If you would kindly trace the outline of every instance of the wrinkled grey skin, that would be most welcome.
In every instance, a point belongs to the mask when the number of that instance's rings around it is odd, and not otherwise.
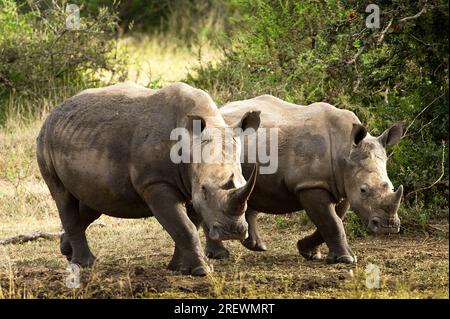
[[[205,261],[197,230],[186,213],[186,206],[195,207],[214,237],[221,239],[244,239],[247,235],[247,224],[244,217],[246,202],[254,186],[256,173],[252,174],[248,182],[244,179],[239,161],[229,163],[205,164],[174,164],[169,158],[171,146],[176,142],[169,139],[173,128],[184,127],[192,132],[193,120],[200,120],[203,128],[207,127],[223,128],[228,127],[208,94],[182,83],[176,83],[159,90],[152,90],[132,84],[120,84],[99,89],[86,90],[67,100],[53,110],[46,120],[37,139],[37,158],[40,170],[56,203],[65,232],[61,238],[61,251],[72,262],[84,266],[90,266],[95,259],[88,246],[85,233],[86,228],[103,213],[119,218],[140,218],[155,216],[175,242],[175,250],[169,269],[192,275],[204,275],[210,270]],[[239,119],[237,123],[245,128],[246,123],[259,123],[259,112],[250,112]],[[232,137],[235,143],[239,143],[239,138]]]
[[[330,249],[326,261],[330,263],[352,263],[357,261],[348,244],[342,221],[349,207],[355,210],[363,222],[374,233],[398,233],[400,222],[397,212],[401,200],[403,189],[401,185],[395,193],[386,171],[387,158],[385,147],[399,142],[403,133],[402,125],[396,123],[378,137],[371,136],[353,113],[349,111],[338,109],[326,103],[315,103],[306,107],[288,103],[271,95],[264,95],[252,99],[225,104],[220,110],[226,121],[231,123],[248,111],[261,111],[261,128],[279,128],[279,166],[276,174],[266,175],[259,175],[253,192],[248,202],[249,208],[245,215],[249,225],[249,237],[242,243],[249,249],[259,251],[266,250],[266,246],[258,235],[256,221],[256,212],[279,214],[295,212],[304,209],[317,228],[313,234],[299,241],[297,245],[300,254],[310,260],[321,259],[319,247],[324,241]],[[207,247],[209,256],[215,258],[225,258],[229,253],[221,243],[209,240]],[[250,172],[251,165],[243,163],[244,176]]]

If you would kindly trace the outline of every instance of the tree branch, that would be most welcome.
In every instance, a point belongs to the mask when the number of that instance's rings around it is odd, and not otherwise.
[[[415,15],[406,17],[399,20],[399,23],[402,23],[411,20],[419,18],[423,13],[426,13],[427,9],[427,5],[425,2],[425,4],[421,11],[420,11],[416,14]]]
[[[36,231],[36,232],[25,234],[21,234],[13,237],[0,240],[0,245],[13,244],[20,244],[25,242],[32,241],[36,240],[40,238],[48,239],[49,240],[59,238],[61,235],[61,233],[48,233],[41,231]]]
[[[377,42],[378,45],[382,43],[384,40],[385,36],[391,27],[393,23],[394,19],[394,16],[392,16],[386,26],[381,32],[379,35]],[[403,23],[407,21],[419,18],[422,14],[426,13],[428,8],[427,2],[425,2],[425,4],[423,8],[417,14],[400,19],[398,23]],[[362,46],[351,60],[347,61],[347,65],[350,65],[355,63],[366,47],[366,44]]]
[[[391,26],[393,22],[394,18],[395,17],[391,17],[391,18],[386,26],[382,31],[380,34],[379,38],[378,39],[377,44],[381,44],[384,40],[384,38],[387,32]]]
[[[432,105],[439,99],[443,96],[444,96],[445,93],[442,93],[441,95],[437,97],[424,108],[417,114],[405,130],[403,137],[403,138],[407,136],[407,133],[410,128],[420,115],[421,115]]]
[[[366,47],[366,44],[364,44],[358,51],[351,60],[347,61],[347,65],[350,65],[356,63],[357,60],[362,53]]]
[[[443,141],[441,166],[441,174],[438,178],[438,179],[434,181],[431,185],[424,187],[418,189],[410,192],[405,195],[405,197],[407,197],[411,195],[431,188],[441,181],[441,180],[445,174],[445,142]]]

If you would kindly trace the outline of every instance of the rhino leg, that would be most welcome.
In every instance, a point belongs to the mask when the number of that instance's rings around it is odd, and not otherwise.
[[[297,242],[297,247],[300,254],[301,255],[308,260],[321,260],[322,258],[320,251],[320,245],[324,243],[324,239],[317,228],[314,233],[302,239]],[[345,199],[336,205],[335,210],[338,217],[343,221],[345,217],[346,213],[350,206],[347,199]]]
[[[84,230],[86,230],[90,224],[101,216],[101,213],[94,210],[84,204],[80,202],[79,205],[79,212],[82,225],[83,223]],[[69,262],[72,258],[72,247],[69,240],[67,233],[64,231],[60,238],[60,250],[63,255],[65,255]],[[95,255],[94,258],[95,260]]]
[[[250,250],[255,251],[266,251],[267,249],[266,245],[260,237],[258,233],[257,224],[257,212],[253,210],[249,209],[248,209],[245,214],[246,220],[248,224],[248,232],[249,236],[243,241],[242,242],[243,245]]]
[[[171,261],[168,266],[169,269],[179,271],[185,275],[202,276],[207,274],[210,270],[204,258],[198,233],[196,226],[192,223],[187,214],[183,199],[177,190],[165,184],[153,184],[143,192],[143,197],[153,214],[159,222],[169,234],[175,242],[175,247],[174,254]]]
[[[63,237],[61,235],[60,247],[61,251],[70,261],[83,267],[90,266],[94,263],[95,259],[94,255],[92,254],[88,245],[82,218],[80,212],[80,203],[65,187],[59,179],[53,167],[46,162],[42,149],[38,145],[37,158],[38,164],[42,175],[56,204],[64,231]]]
[[[182,250],[176,243],[175,245],[174,252],[171,260],[169,263],[167,268],[172,271],[181,271],[182,265],[183,267],[183,262],[182,258],[183,258]]]
[[[348,246],[345,232],[341,218],[338,217],[335,210],[335,206],[330,195],[327,191],[320,189],[312,189],[310,190],[303,190],[299,192],[299,198],[302,205],[322,236],[329,249],[328,255],[326,259],[326,263],[354,263],[356,260]]]
[[[79,202],[75,197],[62,187],[57,188],[59,189],[51,189],[52,196],[55,200],[63,227],[64,231],[64,234],[61,239],[61,252],[66,255],[66,257],[70,258],[70,262],[75,263],[83,267],[89,267],[95,262],[95,256],[92,254],[88,245],[84,227],[79,208]]]

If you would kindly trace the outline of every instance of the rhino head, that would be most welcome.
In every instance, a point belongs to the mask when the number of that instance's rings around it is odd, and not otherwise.
[[[367,225],[370,231],[375,234],[398,233],[400,229],[400,220],[397,213],[403,193],[403,186],[400,186],[395,192],[386,170],[387,157],[385,148],[396,144],[401,140],[403,133],[403,125],[399,123],[393,125],[377,137],[371,136],[363,125],[359,124],[353,124],[351,135],[352,144],[349,156],[345,161],[344,174],[344,183],[345,191],[351,207],[356,211],[365,225]]]
[[[247,201],[255,185],[257,173],[257,167],[256,163],[251,175],[247,181],[243,178],[240,160],[241,142],[235,130],[235,134],[207,135],[202,142],[202,147],[211,144],[228,146],[221,149],[222,155],[225,160],[218,162],[208,163],[203,161],[191,164],[192,183],[191,187],[192,193],[192,201],[195,211],[199,212],[209,232],[209,237],[213,240],[221,240],[236,239],[243,240],[248,237],[248,226],[244,214],[247,208]],[[256,131],[260,124],[260,112],[253,111],[245,113],[239,122],[230,127],[234,129],[240,129],[244,131],[249,128]],[[208,134],[205,120],[201,118],[202,124],[201,134]]]

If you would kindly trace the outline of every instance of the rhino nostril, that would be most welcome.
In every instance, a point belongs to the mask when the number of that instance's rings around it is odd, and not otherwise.
[[[368,227],[370,231],[372,231],[374,233],[378,232],[378,231],[380,227],[380,222],[378,218],[374,218],[370,220],[369,223]]]
[[[213,225],[209,232],[209,235],[210,239],[215,240],[216,240],[216,241],[220,239],[220,235],[219,228],[215,225]]]
[[[240,234],[245,233],[247,232],[248,228],[246,225],[242,224],[238,226],[238,231]]]

